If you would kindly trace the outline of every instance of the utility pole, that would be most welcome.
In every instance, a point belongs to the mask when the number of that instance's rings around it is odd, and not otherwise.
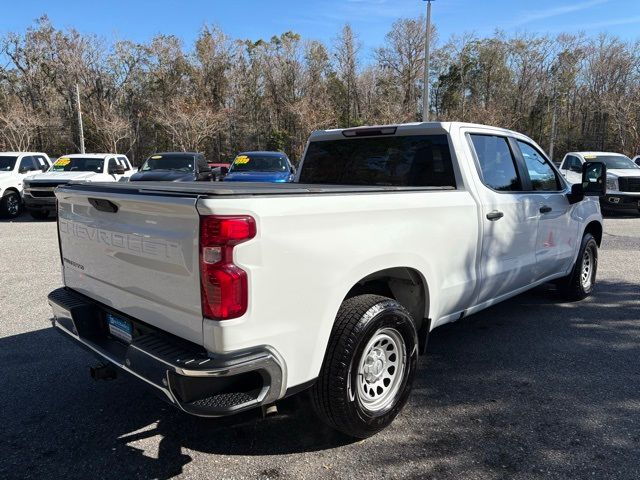
[[[80,146],[80,153],[84,154],[85,151],[82,116],[81,109],[80,100],[79,87],[77,82],[76,84],[76,94],[77,114],[78,128],[79,132]]]
[[[429,122],[429,117],[430,91],[429,80],[430,56],[430,41],[431,19],[431,4],[432,0],[422,0],[427,2],[427,4],[425,42],[425,51],[424,74],[424,86],[422,110],[422,116],[423,122]]]
[[[555,65],[551,68],[551,72],[553,77],[552,110],[551,129],[550,136],[549,153],[549,158],[553,161],[555,137],[556,133],[557,102],[557,65]]]

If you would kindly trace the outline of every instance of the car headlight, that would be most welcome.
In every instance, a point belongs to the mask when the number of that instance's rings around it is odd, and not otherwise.
[[[619,190],[619,186],[618,177],[608,174],[607,175],[606,187],[608,191],[617,191]]]

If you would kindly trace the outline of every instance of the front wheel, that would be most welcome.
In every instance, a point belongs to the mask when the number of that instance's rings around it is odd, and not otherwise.
[[[567,300],[574,301],[581,300],[589,296],[592,292],[595,286],[598,260],[598,246],[594,237],[590,233],[586,233],[583,237],[577,259],[571,272],[568,276],[558,280],[556,283],[560,292]]]
[[[316,412],[328,425],[352,437],[365,438],[378,432],[390,424],[405,404],[410,393],[417,365],[417,336],[415,324],[410,314],[396,300],[376,295],[360,295],[346,300],[339,310],[329,342],[319,377],[312,389],[313,406]]]
[[[19,216],[22,210],[22,204],[20,196],[17,192],[10,191],[3,196],[0,200],[0,215],[10,218],[15,218]]]

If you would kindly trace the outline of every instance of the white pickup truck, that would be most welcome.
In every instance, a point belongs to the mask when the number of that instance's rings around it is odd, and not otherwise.
[[[267,407],[283,397],[309,389],[316,411],[328,424],[351,436],[365,438],[387,426],[407,401],[414,378],[418,353],[424,351],[429,332],[543,283],[554,280],[565,297],[575,300],[588,296],[594,287],[603,222],[596,196],[603,194],[607,168],[599,162],[585,164],[584,182],[570,187],[532,139],[511,131],[478,125],[454,123],[425,123],[314,132],[310,139],[294,184],[211,183],[155,183],[71,184],[57,188],[59,238],[65,287],[49,294],[54,326],[66,336],[92,351],[106,364],[91,370],[95,378],[111,376],[120,368],[149,384],[165,399],[191,415],[220,416],[259,406]]]
[[[23,194],[24,188],[23,184],[25,179],[50,168],[51,162],[47,154],[39,152],[0,152],[0,216],[12,218],[19,216],[23,208]]]
[[[632,210],[638,212],[640,208],[640,165],[638,165],[628,157],[622,154],[610,152],[569,152],[565,156],[559,170],[569,183],[580,183],[582,179],[582,165],[588,161],[596,161],[604,163],[607,168],[607,183],[606,195],[601,198],[601,206],[603,210]]]
[[[98,182],[114,182],[126,180],[135,172],[128,159],[125,155],[117,154],[75,154],[65,155],[57,159],[48,171],[31,177],[24,184],[24,202],[31,216],[37,219],[46,219],[56,208],[54,189],[71,181]]]

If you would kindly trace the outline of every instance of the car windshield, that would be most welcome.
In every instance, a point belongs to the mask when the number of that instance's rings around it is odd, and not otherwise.
[[[598,161],[605,163],[607,169],[636,169],[640,168],[633,161],[627,157],[622,155],[598,155],[593,157],[585,157],[586,160],[589,161],[593,160]]]
[[[49,171],[58,172],[83,171],[100,173],[103,172],[104,160],[103,158],[77,157],[59,157]]]
[[[195,170],[195,160],[193,156],[185,155],[153,155],[147,159],[141,168],[141,171],[156,171],[160,170],[167,171],[179,171],[190,172]]]
[[[287,162],[283,156],[274,156],[255,154],[241,154],[235,158],[229,172],[252,172],[256,171],[261,172],[284,172],[288,170]]]
[[[0,156],[0,171],[12,171],[15,165],[17,158],[16,156]]]

